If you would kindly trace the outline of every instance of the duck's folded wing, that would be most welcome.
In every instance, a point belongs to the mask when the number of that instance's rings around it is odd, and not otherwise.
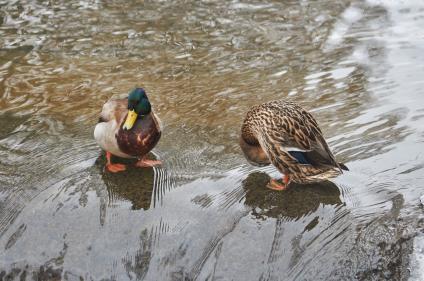
[[[310,114],[304,111],[302,113],[291,117],[286,116],[278,119],[272,124],[273,128],[267,131],[272,133],[268,133],[269,141],[273,142],[277,149],[279,149],[287,153],[300,164],[309,164],[315,166],[331,166],[340,168],[328,146],[316,122]]]
[[[125,99],[111,99],[104,104],[102,110],[100,114],[99,122],[108,122],[114,119],[119,123],[124,119],[128,111],[127,108],[127,98],[123,98]]]

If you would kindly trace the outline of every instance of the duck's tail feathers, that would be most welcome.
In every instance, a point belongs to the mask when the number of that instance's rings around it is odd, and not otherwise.
[[[342,170],[349,171],[348,167],[344,164],[342,163],[338,163],[339,166]]]

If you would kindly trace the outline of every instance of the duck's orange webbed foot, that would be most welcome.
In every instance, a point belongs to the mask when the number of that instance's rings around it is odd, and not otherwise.
[[[111,158],[112,154],[110,152],[106,152],[106,156],[107,162],[105,167],[107,171],[114,173],[120,172],[126,170],[126,166],[122,164],[112,164],[111,162]]]
[[[140,168],[147,167],[152,167],[157,166],[162,164],[162,161],[158,160],[141,159],[135,163],[136,168],[137,167],[142,167]]]
[[[126,170],[126,166],[123,164],[113,164],[109,163],[111,164],[106,164],[106,167],[107,171],[114,173],[115,173],[119,172],[124,171]]]
[[[281,191],[287,189],[289,184],[290,180],[288,175],[285,175],[283,181],[284,182],[283,184],[278,182],[278,181],[274,179],[270,179],[270,181],[267,185],[267,187],[273,190]]]
[[[267,187],[273,190],[281,191],[286,189],[288,187],[285,185],[280,183],[276,180],[275,179],[271,179],[269,183],[268,182]]]

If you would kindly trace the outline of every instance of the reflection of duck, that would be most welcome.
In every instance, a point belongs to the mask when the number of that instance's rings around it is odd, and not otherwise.
[[[290,188],[283,193],[279,192],[271,192],[263,187],[268,183],[270,178],[266,173],[258,172],[253,172],[241,183],[246,192],[245,199],[245,205],[251,207],[253,214],[259,217],[282,217],[299,218],[317,210],[320,204],[329,205],[338,205],[342,204],[340,197],[340,192],[337,186],[333,183],[328,181],[305,185],[299,185],[294,188]]]
[[[310,113],[294,103],[293,102],[277,101],[268,102],[258,106],[254,106],[247,114],[242,126],[241,132],[240,145],[246,157],[252,164],[263,165],[273,164],[280,172],[284,174],[284,185],[282,185],[272,178],[268,186],[272,189],[281,190],[285,189],[291,181],[299,183],[309,183],[322,181],[340,174],[342,170],[349,170],[344,164],[338,163],[328,146],[316,121]]]
[[[102,178],[107,187],[110,201],[113,202],[119,200],[127,200],[131,202],[134,210],[142,209],[146,210],[150,208],[153,195],[154,179],[154,173],[153,169],[128,169],[120,173],[115,174],[105,173],[102,168],[105,164],[104,157],[100,156],[97,160],[96,163],[102,173]],[[125,161],[129,164],[130,160],[122,159]]]
[[[160,163],[160,161],[146,159],[145,155],[155,147],[159,140],[161,135],[161,129],[160,122],[158,118],[151,109],[151,105],[145,91],[141,88],[136,88],[129,94],[128,98],[120,99],[112,99],[105,103],[101,112],[99,122],[96,126],[94,132],[94,136],[97,142],[106,152],[107,161],[106,166],[107,170],[111,172],[117,172],[125,170],[125,165],[111,163],[111,155],[127,158],[136,158],[140,159],[135,166],[144,167],[152,166]]]

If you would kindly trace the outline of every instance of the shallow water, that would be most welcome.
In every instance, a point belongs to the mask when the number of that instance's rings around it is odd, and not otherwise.
[[[413,237],[423,230],[423,212],[418,199],[424,192],[424,29],[424,4],[421,0],[401,1],[238,1],[114,2],[88,1],[0,1],[0,279],[113,280],[407,280]],[[350,170],[331,182],[309,186],[295,186],[286,192],[274,192],[264,188],[269,177],[279,175],[272,166],[258,169],[247,164],[237,144],[241,122],[249,107],[272,99],[288,99],[298,102],[314,114],[338,160],[346,163]],[[117,175],[104,172],[104,155],[94,141],[92,134],[102,104],[113,95],[126,93],[136,85],[144,87],[164,125],[164,134],[153,153],[165,163],[162,168],[132,169]]]

